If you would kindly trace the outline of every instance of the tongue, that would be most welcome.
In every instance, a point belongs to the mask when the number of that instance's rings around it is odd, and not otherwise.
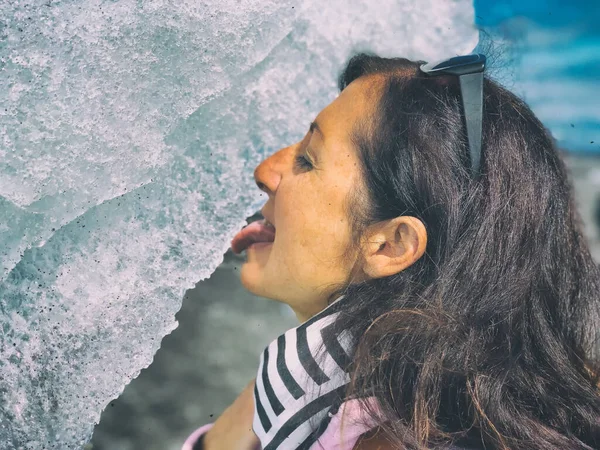
[[[261,221],[256,221],[245,227],[235,236],[231,242],[231,247],[234,253],[238,254],[245,250],[252,244],[258,242],[273,242],[275,237],[275,233],[273,229],[265,226]]]

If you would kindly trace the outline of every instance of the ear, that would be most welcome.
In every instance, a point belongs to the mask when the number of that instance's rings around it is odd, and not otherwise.
[[[367,234],[363,249],[363,271],[368,278],[380,278],[395,274],[407,268],[417,261],[425,252],[427,241],[427,234],[425,226],[419,219],[409,216],[402,216],[379,223]]]

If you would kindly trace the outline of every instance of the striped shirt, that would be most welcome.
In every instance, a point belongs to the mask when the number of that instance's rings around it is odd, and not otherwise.
[[[332,328],[333,323],[339,314],[342,304],[339,298],[322,311],[297,327],[289,330],[273,341],[261,355],[255,387],[255,412],[253,428],[264,450],[289,449],[309,449],[323,433],[332,417],[342,403],[349,381],[348,366],[351,360],[352,338],[346,333],[335,335]]]

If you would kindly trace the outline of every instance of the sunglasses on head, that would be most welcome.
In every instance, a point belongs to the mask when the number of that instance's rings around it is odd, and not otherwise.
[[[486,58],[483,54],[469,54],[448,59],[420,65],[420,70],[428,76],[451,75],[457,75],[459,79],[469,147],[471,162],[471,169],[473,177],[478,177],[480,168],[482,131],[483,87],[483,73],[485,68]]]

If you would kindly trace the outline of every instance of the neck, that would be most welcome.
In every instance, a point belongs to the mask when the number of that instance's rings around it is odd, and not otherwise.
[[[301,310],[294,308],[292,308],[298,320],[301,324],[307,321],[339,300],[343,296],[339,296],[334,300],[329,303],[325,303],[315,308],[308,310]]]
[[[325,308],[322,308],[318,310],[307,312],[309,311],[300,311],[293,308],[292,308],[299,322],[299,323],[303,323],[307,321],[315,315],[317,314]]]

